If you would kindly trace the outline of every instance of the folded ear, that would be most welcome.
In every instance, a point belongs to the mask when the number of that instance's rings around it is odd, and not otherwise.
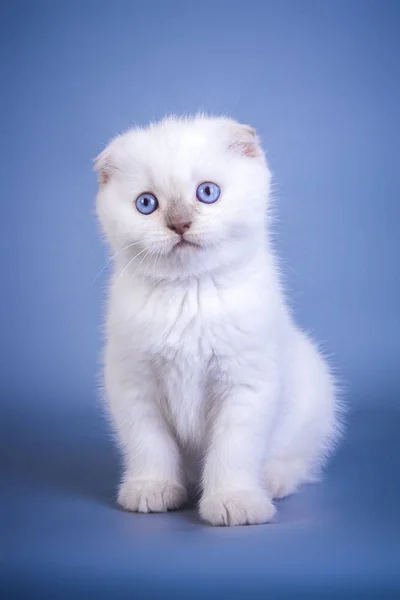
[[[94,170],[98,175],[98,184],[103,185],[107,183],[116,169],[115,165],[112,159],[111,153],[108,147],[94,159]]]
[[[255,129],[247,125],[243,125],[238,123],[233,123],[231,131],[231,141],[229,149],[233,151],[252,158],[255,158],[263,156],[263,152],[261,148],[257,134]]]

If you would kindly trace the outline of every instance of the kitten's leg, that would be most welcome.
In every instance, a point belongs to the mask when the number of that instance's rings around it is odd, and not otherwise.
[[[285,403],[287,407],[285,417],[274,433],[273,446],[275,452],[269,457],[265,468],[267,488],[274,499],[282,498],[294,492],[301,484],[318,480],[326,458],[330,453],[339,434],[338,413],[335,384],[328,365],[318,351],[314,344],[303,333],[295,331],[291,351],[292,356],[290,360],[291,370],[285,387],[287,396]]]
[[[213,424],[213,429],[203,475],[203,495],[200,502],[200,513],[203,519],[213,525],[239,525],[263,523],[272,520],[275,509],[267,492],[263,485],[263,467],[268,436],[276,403],[276,388],[273,384],[254,387],[249,385],[235,385],[224,400]]]
[[[309,467],[309,461],[298,457],[294,455],[293,457],[272,458],[267,462],[266,469],[266,482],[268,491],[273,499],[281,499],[295,492],[300,484],[313,481],[313,477],[308,473]]]
[[[161,512],[178,508],[186,502],[187,494],[183,483],[180,454],[176,443],[155,401],[158,392],[154,379],[146,373],[122,377],[121,365],[111,369],[108,364],[107,388],[111,411],[122,446],[124,458],[124,474],[118,497],[118,503],[126,510],[144,512]]]

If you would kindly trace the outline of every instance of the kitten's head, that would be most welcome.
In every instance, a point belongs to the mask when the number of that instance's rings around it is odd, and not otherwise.
[[[169,118],[146,129],[134,129],[114,139],[94,162],[99,179],[99,191],[97,201],[97,212],[107,237],[121,264],[131,261],[134,269],[145,269],[149,276],[168,278],[196,275],[232,264],[254,250],[254,243],[263,237],[270,177],[263,153],[254,130],[229,119],[198,116],[192,119]]]

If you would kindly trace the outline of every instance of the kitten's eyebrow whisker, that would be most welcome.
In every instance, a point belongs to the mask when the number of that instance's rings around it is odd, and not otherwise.
[[[196,162],[200,162],[201,157],[202,158],[206,151],[208,151],[214,147],[212,146],[215,146],[217,141],[218,140],[214,139],[212,140],[211,140],[206,144],[204,148],[201,149],[196,159]]]

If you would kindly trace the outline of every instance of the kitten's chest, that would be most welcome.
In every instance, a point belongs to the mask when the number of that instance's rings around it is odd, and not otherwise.
[[[191,364],[192,371],[197,367],[201,370],[225,337],[229,336],[229,309],[221,300],[213,287],[195,281],[190,285],[180,288],[170,288],[149,298],[146,307],[146,313],[140,330],[143,337],[143,343],[148,346],[149,352],[157,356],[166,364],[176,365],[177,370],[180,365],[187,370]]]
[[[151,326],[152,334],[147,336],[148,355],[156,367],[161,390],[161,402],[166,415],[181,441],[199,446],[204,439],[209,401],[207,392],[213,371],[211,367],[214,355],[225,351],[230,334],[226,310],[211,290],[194,287],[158,299],[157,305],[152,308]]]
[[[188,307],[182,306],[182,312],[175,315],[173,321],[166,327],[160,323],[158,331],[160,335],[158,343],[154,344],[152,350],[156,352],[157,367],[157,375],[160,385],[160,401],[162,410],[181,443],[200,448],[204,437],[207,408],[206,384],[208,376],[208,362],[212,352],[213,336],[209,326],[194,312],[189,311]]]

